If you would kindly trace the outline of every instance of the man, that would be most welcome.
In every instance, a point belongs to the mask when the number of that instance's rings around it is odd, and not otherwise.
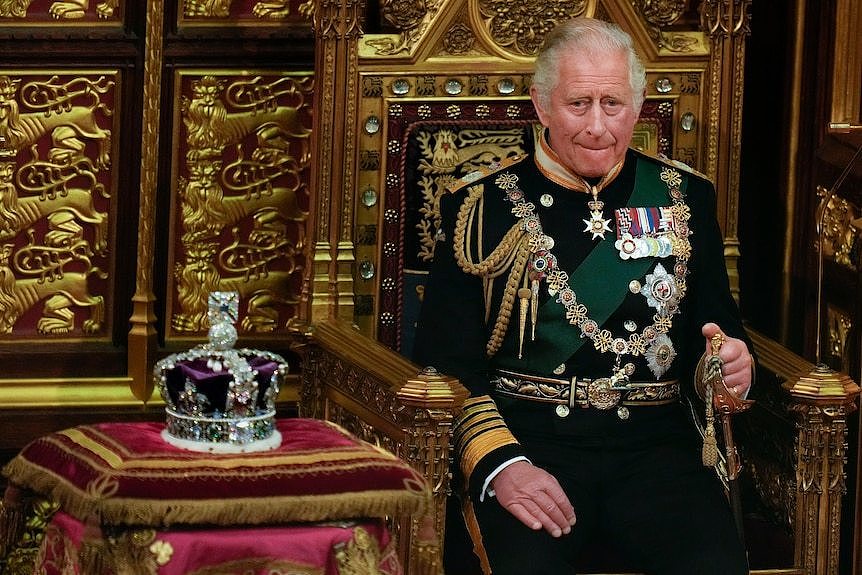
[[[455,428],[456,458],[468,497],[467,523],[475,522],[493,574],[574,574],[587,548],[599,547],[646,573],[730,575],[747,572],[746,560],[721,483],[701,459],[701,441],[683,396],[693,396],[693,371],[713,336],[720,336],[724,381],[731,391],[744,397],[751,384],[752,362],[737,308],[729,291],[712,183],[686,169],[628,148],[645,94],[645,73],[628,36],[614,25],[591,19],[576,19],[559,25],[547,39],[537,61],[530,95],[545,131],[532,156],[512,160],[464,178],[441,202],[442,221],[415,344],[417,362],[459,377],[472,393]]]

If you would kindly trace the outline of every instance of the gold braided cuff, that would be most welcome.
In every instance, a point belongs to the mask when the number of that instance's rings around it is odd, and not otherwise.
[[[469,399],[465,402],[462,415],[457,422],[454,431],[454,444],[456,452],[459,456],[461,470],[468,483],[471,475],[483,457],[502,446],[519,444],[507,427],[494,402],[488,395]]]

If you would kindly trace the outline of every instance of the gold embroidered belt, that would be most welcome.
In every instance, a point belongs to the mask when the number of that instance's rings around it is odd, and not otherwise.
[[[614,387],[610,378],[601,378],[593,379],[573,377],[566,379],[548,378],[523,374],[498,369],[492,380],[496,392],[500,395],[517,398],[585,408],[591,407],[602,410],[610,409],[619,405],[628,406],[654,406],[670,404],[679,399],[679,379],[655,382],[627,382],[624,387]]]

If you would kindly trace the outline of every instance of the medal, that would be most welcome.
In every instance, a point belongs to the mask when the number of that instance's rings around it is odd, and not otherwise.
[[[591,218],[588,220],[584,219],[583,221],[586,225],[584,231],[592,234],[592,239],[604,239],[604,234],[613,230],[609,227],[610,219],[603,219],[603,213],[600,211],[591,211]]]
[[[645,297],[649,306],[661,312],[670,306],[674,306],[678,301],[678,292],[675,278],[668,273],[660,263],[657,264],[652,274],[646,274],[646,283],[642,292]]]
[[[624,260],[640,257],[638,254],[638,245],[637,240],[634,239],[630,233],[627,232],[622,234],[621,238],[617,240],[614,245],[619,252],[620,258]]]
[[[610,227],[611,220],[605,218],[603,213],[604,203],[598,199],[598,195],[601,190],[616,178],[620,171],[623,165],[623,161],[620,161],[594,186],[589,185],[582,177],[576,176],[575,182],[577,190],[591,194],[592,199],[587,202],[588,209],[590,210],[590,218],[582,220],[586,225],[584,232],[592,234],[592,239],[604,239],[604,234],[612,231]]]
[[[649,368],[658,380],[668,371],[676,355],[675,350],[669,337],[665,334],[661,334],[655,338],[647,350],[645,356]]]

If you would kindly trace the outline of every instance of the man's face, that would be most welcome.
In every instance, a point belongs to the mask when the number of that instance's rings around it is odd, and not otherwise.
[[[541,123],[549,129],[549,144],[567,168],[584,177],[598,177],[604,175],[623,158],[630,143],[640,110],[634,106],[633,96],[629,81],[628,61],[625,53],[619,52],[596,59],[567,53],[559,61],[559,80],[543,105],[535,89],[531,89],[531,95]]]

